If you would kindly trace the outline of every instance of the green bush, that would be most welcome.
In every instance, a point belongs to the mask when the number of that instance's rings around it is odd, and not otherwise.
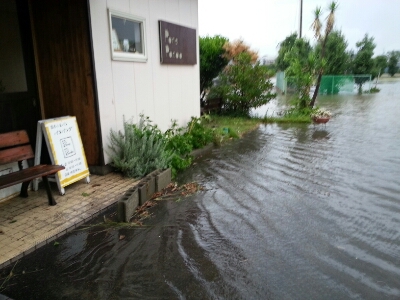
[[[124,121],[124,133],[118,132],[111,130],[110,137],[110,147],[111,151],[110,155],[112,160],[112,166],[125,175],[129,177],[142,177],[151,172],[157,169],[166,169],[170,164],[173,156],[172,152],[166,149],[166,140],[158,128],[152,124],[148,117],[140,116],[140,120],[137,125]]]
[[[117,170],[129,177],[142,177],[151,172],[157,169],[171,168],[173,177],[179,172],[187,168],[191,165],[193,158],[189,155],[193,149],[201,148],[214,141],[214,134],[213,130],[204,126],[205,117],[199,118],[192,117],[186,127],[178,127],[176,121],[173,121],[171,128],[167,130],[164,135],[155,125],[152,125],[148,117],[141,115],[139,123],[137,125],[124,121],[124,133],[111,131],[110,136],[111,144],[109,148],[111,149],[110,154],[112,161],[112,166]]]
[[[172,152],[172,158],[170,162],[173,177],[175,177],[177,173],[187,168],[191,165],[193,159],[190,155],[193,149],[198,149],[212,142],[214,138],[214,134],[212,130],[204,126],[203,123],[206,119],[206,117],[198,118],[192,117],[186,127],[178,128],[176,121],[173,121],[171,128],[167,130],[165,134],[167,141],[166,149]]]
[[[187,131],[185,134],[189,139],[193,149],[198,149],[212,142],[214,138],[214,134],[213,130],[204,126],[203,123],[207,120],[203,117],[199,118],[192,117],[187,126]]]
[[[178,172],[183,170],[189,167],[192,162],[192,158],[189,154],[194,149],[189,138],[185,133],[185,128],[178,128],[176,121],[173,121],[171,128],[167,130],[165,134],[167,141],[166,145],[166,149],[173,153],[172,158],[170,162],[170,166],[172,171],[172,176],[175,177]]]
[[[223,98],[222,112],[223,114],[233,116],[248,116],[252,108],[256,108],[266,104],[277,95],[272,93],[273,85],[269,79],[271,76],[270,72],[267,67],[262,65],[258,62],[252,64],[252,58],[250,54],[243,51],[242,53],[238,54],[219,76],[219,84],[213,87],[209,94],[215,96],[219,96]]]

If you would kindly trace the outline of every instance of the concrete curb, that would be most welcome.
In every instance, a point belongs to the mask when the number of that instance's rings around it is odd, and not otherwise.
[[[129,222],[134,212],[137,207],[143,205],[146,201],[150,200],[153,194],[160,191],[168,185],[171,181],[172,177],[170,168],[162,171],[161,170],[157,170],[150,173],[139,182],[137,186],[128,190],[118,201],[118,209],[117,207],[118,215],[118,222]]]
[[[118,200],[117,209],[118,222],[129,222],[130,219],[139,203],[139,195],[137,187],[135,187],[130,189]]]
[[[156,192],[158,192],[168,186],[172,179],[171,169],[169,167],[168,169],[161,171],[155,176],[155,188]]]
[[[215,144],[211,143],[202,148],[193,150],[193,151],[189,154],[195,158],[193,159],[195,159],[201,156],[210,152],[211,152],[214,147],[214,145]]]

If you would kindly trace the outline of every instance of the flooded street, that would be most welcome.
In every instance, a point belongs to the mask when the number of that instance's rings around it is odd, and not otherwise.
[[[21,260],[14,270],[17,275],[3,293],[15,299],[400,299],[400,80],[379,84],[380,93],[367,95],[320,96],[318,104],[334,113],[332,119],[325,125],[265,125],[236,141],[217,149],[205,156],[179,178],[181,182],[198,181],[206,190],[177,201],[163,201],[151,210],[154,215],[143,228],[111,230],[96,229],[76,231],[59,240],[59,246],[48,245]]]

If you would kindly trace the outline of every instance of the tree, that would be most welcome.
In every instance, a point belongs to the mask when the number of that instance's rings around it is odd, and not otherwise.
[[[228,63],[229,60],[224,56],[225,53],[224,46],[228,41],[228,39],[219,35],[212,37],[207,36],[205,37],[200,37],[199,43],[200,61],[200,97],[201,103],[206,95],[207,88],[208,90],[212,85],[213,81]]]
[[[314,36],[321,45],[321,49],[318,56],[322,62],[325,58],[326,47],[329,36],[333,29],[334,24],[335,20],[335,12],[338,6],[337,2],[332,1],[329,6],[329,14],[326,19],[325,32],[324,34],[321,33],[322,29],[322,24],[320,19],[322,12],[321,8],[317,7],[314,12],[314,16],[315,18],[312,24],[312,28],[314,32]],[[318,74],[315,91],[309,105],[313,109],[318,94],[321,82],[322,76],[324,72],[323,66],[326,64],[320,63],[321,68],[318,70]]]
[[[289,66],[286,70],[287,79],[289,84],[293,85],[297,92],[297,98],[295,104],[298,109],[303,109],[307,107],[310,101],[310,96],[309,96],[311,87],[314,81],[319,62],[314,52],[310,51],[306,59],[302,58],[299,52],[302,48],[297,46],[297,44],[301,45],[305,42],[301,39],[297,39],[294,46],[291,49],[285,56],[285,62],[287,62]]]
[[[383,55],[381,55],[374,58],[374,66],[372,74],[372,78],[378,77],[379,76],[384,73],[385,69],[388,65],[387,56]]]
[[[364,75],[373,73],[374,63],[373,56],[375,47],[374,38],[372,37],[368,37],[368,34],[365,34],[364,38],[360,41],[356,43],[357,51],[353,63],[353,74],[358,75]],[[362,85],[369,79],[366,77],[356,77],[355,82],[359,87],[359,93],[363,92],[362,91]]]
[[[250,61],[251,63],[255,63],[258,59],[258,54],[257,52],[252,50],[249,45],[248,45],[241,39],[239,39],[232,42],[226,42],[224,46],[223,47],[225,51],[224,56],[224,57],[230,61],[236,62],[234,61],[239,58],[239,54],[243,53],[247,53],[250,57]]]
[[[400,57],[400,52],[398,51],[392,51],[390,52],[389,53],[388,70],[388,72],[391,76],[392,77],[398,72],[398,68],[397,65],[399,61]]]
[[[276,63],[278,70],[285,71],[289,66],[289,62],[285,61],[285,55],[290,51],[294,44],[297,38],[297,33],[293,33],[284,39],[279,45],[280,47],[278,52],[278,56],[276,60]]]
[[[326,46],[324,62],[325,60],[324,74],[329,75],[339,75],[348,73],[350,65],[349,64],[349,53],[347,52],[347,48],[348,44],[344,36],[341,31],[333,30],[327,39]],[[337,94],[340,90],[341,86],[345,83],[346,79],[342,77],[341,78],[337,77],[330,76],[330,77],[325,76],[321,82],[319,92],[321,94]],[[316,52],[318,56],[321,52],[321,48],[322,46],[320,42],[316,47]]]
[[[309,53],[311,52],[312,48],[308,40],[304,39],[297,39],[297,33],[293,33],[280,43],[280,47],[276,61],[277,67],[279,70],[284,71],[290,66],[290,62],[285,58],[286,54],[291,51],[293,47],[297,47],[297,55],[299,56],[299,60],[305,62],[307,61]]]
[[[347,49],[348,44],[344,36],[341,31],[332,31],[330,35],[328,36],[326,44],[325,55],[326,64],[324,68],[324,74],[331,75],[339,75],[347,73],[349,69],[349,55]],[[322,46],[320,42],[316,47],[316,53],[321,54],[322,50],[321,48]]]
[[[256,108],[266,104],[275,97],[275,94],[271,92],[273,88],[273,84],[269,81],[270,73],[266,66],[260,65],[259,61],[252,62],[254,58],[249,51],[242,51],[232,58],[233,59],[220,75],[220,84],[212,88],[217,91],[214,91],[223,97],[223,112],[227,114],[245,115],[249,115],[251,108]]]

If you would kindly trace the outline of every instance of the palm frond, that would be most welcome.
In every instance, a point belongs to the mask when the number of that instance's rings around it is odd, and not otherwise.
[[[335,11],[336,11],[338,6],[337,2],[333,1],[332,1],[329,6],[328,8],[329,12],[329,14],[326,19],[326,25],[325,32],[325,36],[328,36],[333,29],[335,21]]]
[[[320,20],[320,17],[322,12],[321,7],[316,7],[315,11],[314,12],[314,20],[311,26],[312,30],[314,31],[314,35],[316,39],[320,39],[321,35],[322,24]]]

